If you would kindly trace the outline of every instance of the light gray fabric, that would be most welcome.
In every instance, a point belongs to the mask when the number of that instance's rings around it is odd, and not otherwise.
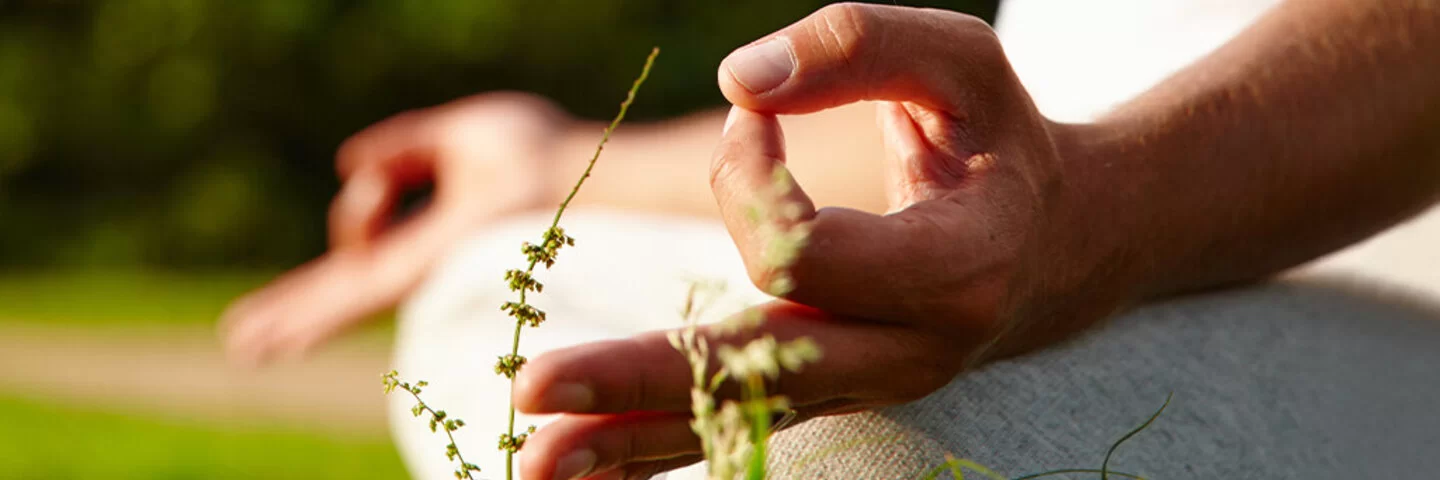
[[[1400,295],[1312,280],[1186,297],[1142,307],[1067,345],[963,374],[946,387],[917,402],[873,412],[812,420],[776,435],[771,459],[776,478],[887,479],[916,478],[920,471],[941,462],[945,453],[976,461],[1010,477],[1059,468],[1098,468],[1110,443],[1147,418],[1172,391],[1175,399],[1156,423],[1121,447],[1110,468],[1158,479],[1343,479],[1440,478],[1440,326],[1440,307]],[[1095,474],[1053,478],[1099,478]]]

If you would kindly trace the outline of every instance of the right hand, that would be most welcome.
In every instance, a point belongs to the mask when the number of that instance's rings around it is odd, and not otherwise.
[[[337,169],[344,186],[334,200],[329,213],[330,251],[234,302],[222,316],[221,329],[232,360],[259,365],[277,357],[298,356],[374,314],[393,306],[419,283],[434,261],[472,229],[499,216],[559,202],[561,192],[551,180],[554,163],[551,146],[568,126],[569,116],[542,98],[518,93],[494,93],[474,96],[432,108],[402,113],[368,128],[345,141],[337,153]],[[397,202],[405,192],[433,183],[434,197],[423,210],[395,224]]]
[[[1105,193],[1124,186],[1109,171],[1073,154],[1078,131],[1043,118],[1016,76],[994,32],[981,20],[954,12],[863,4],[835,4],[729,55],[717,73],[722,92],[735,105],[712,159],[711,183],[721,214],[757,288],[783,295],[736,317],[765,319],[752,332],[785,341],[808,336],[825,354],[801,372],[783,374],[770,392],[787,396],[799,419],[853,412],[916,400],[948,384],[963,370],[1058,342],[1094,324],[1129,301],[1138,290],[1130,250],[1149,234],[1113,227],[1130,204],[1113,204]],[[519,412],[564,415],[527,439],[521,469],[528,478],[630,478],[697,461],[702,451],[689,425],[694,373],[661,331],[619,340],[607,340],[551,351],[533,358],[516,378],[512,396]],[[818,208],[792,176],[775,174],[787,165],[786,144],[776,115],[807,113],[864,100],[879,101],[879,128],[887,144],[885,180],[892,214],[880,215],[840,208]],[[709,345],[742,345],[748,338],[701,326]],[[791,261],[775,261],[775,247],[801,243]],[[806,231],[804,243],[779,233]]]

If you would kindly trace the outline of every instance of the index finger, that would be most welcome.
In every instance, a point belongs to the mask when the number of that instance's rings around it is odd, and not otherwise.
[[[787,269],[794,261],[800,242],[808,235],[809,223],[816,215],[814,204],[786,169],[783,134],[774,115],[763,115],[737,107],[732,107],[719,145],[712,159],[710,181],[712,189],[728,231],[745,259],[747,269],[758,288],[779,296],[789,290]]]
[[[903,215],[879,216],[854,210],[835,208],[818,209],[785,168],[784,138],[777,118],[736,107],[731,112],[723,137],[712,159],[711,184],[726,227],[744,260],[752,283],[767,293],[836,313],[875,319],[896,319],[903,314],[909,285],[925,275],[915,275],[917,253],[938,251],[923,219],[925,211],[908,212]]]

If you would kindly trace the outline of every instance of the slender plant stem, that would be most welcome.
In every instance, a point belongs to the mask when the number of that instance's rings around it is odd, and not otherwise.
[[[765,393],[763,378],[758,374],[751,374],[747,380],[747,385],[745,389],[745,403],[749,405],[752,427],[752,444],[754,448],[747,476],[748,480],[764,480],[766,476],[767,458],[767,443],[770,432],[770,411],[768,399]]]
[[[582,175],[569,193],[559,206],[547,231],[556,228],[565,211],[591,173],[605,145],[614,131],[622,121],[635,98],[637,91],[647,78],[659,51],[657,46],[649,54],[640,75],[633,83],[616,116],[603,132],[602,137],[594,153]],[[514,382],[512,378],[511,385],[512,399],[510,403],[507,435],[514,439],[516,414],[513,399]],[[521,337],[521,332],[525,322],[517,318],[513,336],[511,355],[518,355]],[[513,480],[513,451],[506,450],[506,480]],[[539,260],[531,260],[526,269],[526,274],[532,274]],[[526,305],[526,289],[520,289],[518,301],[522,305]]]
[[[1155,412],[1143,423],[1127,433],[1119,439],[1108,449],[1100,470],[1102,480],[1108,480],[1109,476],[1108,464],[1112,456],[1119,446],[1137,434],[1149,427],[1164,411],[1168,406],[1173,398],[1173,391],[1167,397],[1165,401],[1159,409]]]
[[[447,436],[451,445],[457,447],[453,450],[461,466],[460,469],[468,473],[470,464],[466,462],[461,454],[453,434],[449,428],[445,428],[443,421],[440,430],[443,430]],[[408,389],[404,389],[414,397],[422,410],[429,413],[432,418],[438,418],[439,414],[421,399],[419,395]]]
[[[1096,469],[1062,469],[1055,470],[1013,478],[1012,480],[1030,480],[1055,475],[1077,473],[1091,473],[1096,474],[1103,473],[1116,476],[1138,480],[1145,480],[1145,477],[1132,474]]]

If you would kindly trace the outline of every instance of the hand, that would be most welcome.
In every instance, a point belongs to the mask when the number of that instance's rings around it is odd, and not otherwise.
[[[475,226],[500,215],[559,202],[558,187],[550,183],[551,157],[549,149],[568,122],[566,115],[543,99],[513,92],[474,96],[432,108],[399,114],[355,135],[342,144],[337,155],[337,170],[344,183],[330,210],[331,251],[235,302],[223,315],[221,326],[231,358],[256,365],[278,356],[297,356],[375,313],[391,307],[420,282],[430,265]],[[398,199],[404,192],[434,183],[432,203],[398,224],[394,223]]]
[[[853,411],[917,399],[948,383],[962,369],[1062,339],[1112,312],[1130,297],[1123,252],[1102,221],[1111,213],[1092,203],[1084,171],[1074,171],[1063,156],[1071,130],[1043,119],[1014,75],[992,30],[979,19],[951,12],[868,5],[835,5],[732,54],[720,67],[719,86],[735,105],[712,163],[712,186],[730,232],[756,285],[766,290],[782,275],[792,278],[795,288],[773,303],[756,307],[767,319],[759,329],[782,340],[808,335],[822,347],[824,359],[799,374],[783,375],[773,388],[790,399],[802,418]],[[520,373],[513,396],[522,412],[568,414],[534,435],[524,447],[524,478],[572,478],[581,473],[606,478],[645,475],[698,459],[698,444],[688,428],[690,376],[687,364],[659,332],[628,339],[588,344],[539,356]],[[882,216],[844,209],[817,209],[797,184],[784,198],[769,199],[775,170],[785,164],[784,142],[774,114],[806,113],[862,100],[881,100],[878,117],[890,156],[886,160],[891,214]],[[771,232],[787,230],[804,222],[812,231],[796,262],[778,269],[761,261]],[[798,219],[768,218],[774,228],[762,228],[746,216],[748,206],[767,201],[778,211],[785,203],[801,206]],[[713,343],[739,341],[710,333]]]

